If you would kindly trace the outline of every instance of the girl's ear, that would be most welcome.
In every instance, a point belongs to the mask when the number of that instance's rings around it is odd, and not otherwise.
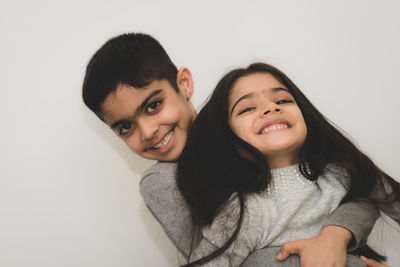
[[[192,76],[190,70],[186,67],[182,67],[178,70],[177,77],[177,83],[178,87],[183,95],[185,96],[186,100],[190,100],[194,90],[194,86]]]

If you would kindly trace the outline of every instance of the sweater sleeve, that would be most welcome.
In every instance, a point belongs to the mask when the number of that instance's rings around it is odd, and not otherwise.
[[[175,178],[176,164],[172,163],[157,163],[145,171],[140,183],[140,192],[145,203],[152,214],[160,224],[171,241],[181,254],[187,259],[191,248],[193,232],[192,231],[192,222],[189,209],[184,200],[177,187]]]
[[[359,201],[348,202],[340,205],[335,211],[330,214],[327,225],[334,225],[342,227],[348,230],[352,233],[353,237],[348,247],[348,250],[351,251],[366,245],[367,238],[371,231],[376,221],[379,217],[379,211],[376,205],[363,200],[357,200]]]
[[[348,246],[348,251],[352,251],[360,247],[365,246],[368,237],[376,221],[380,215],[378,207],[365,199],[359,198],[359,199],[339,205],[328,217],[327,225],[334,225],[339,226],[348,230],[351,232],[353,237]],[[330,163],[326,170],[332,175],[338,179],[345,188],[349,189],[351,181],[350,180],[345,169]]]

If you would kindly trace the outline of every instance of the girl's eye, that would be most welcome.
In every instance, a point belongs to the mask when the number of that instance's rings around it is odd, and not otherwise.
[[[129,133],[129,131],[130,131],[132,127],[132,123],[127,123],[123,125],[122,125],[120,129],[119,130],[119,135],[122,137]]]
[[[244,113],[249,112],[255,109],[254,107],[250,107],[246,108],[242,110],[237,114],[240,115]]]
[[[293,101],[288,99],[283,99],[278,101],[275,103],[279,105],[282,104],[289,103],[293,103]]]
[[[157,110],[161,103],[161,101],[159,100],[152,102],[147,106],[146,111],[147,113],[151,113]]]

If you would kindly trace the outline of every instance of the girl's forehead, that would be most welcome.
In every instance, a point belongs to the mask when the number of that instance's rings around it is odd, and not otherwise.
[[[228,101],[230,105],[231,105],[239,99],[244,97],[249,98],[253,98],[259,96],[271,96],[283,94],[291,94],[287,88],[272,75],[268,73],[257,73],[239,78],[234,84],[230,92]]]
[[[242,93],[246,93],[252,91],[258,91],[269,92],[273,88],[279,87],[282,88],[286,88],[282,83],[277,80],[274,76],[269,73],[255,73],[240,78],[235,82],[230,92],[230,96],[236,95]]]

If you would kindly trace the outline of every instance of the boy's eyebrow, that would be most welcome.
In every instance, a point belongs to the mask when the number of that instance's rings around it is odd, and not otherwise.
[[[145,109],[146,106],[150,100],[150,99],[159,94],[162,92],[162,89],[158,89],[150,93],[144,100],[136,110],[134,114],[136,115],[138,113],[142,110]],[[124,119],[122,119],[115,122],[110,125],[110,128],[114,130],[116,128],[120,125],[123,124],[130,122],[131,121]]]
[[[231,109],[229,116],[231,116],[236,105],[241,101],[245,99],[246,99],[250,98],[254,96],[254,95],[253,91],[252,93],[246,94],[239,98],[235,103]],[[281,91],[285,91],[291,94],[289,90],[285,88],[281,87],[275,87],[270,89],[271,92],[274,93]]]
[[[135,112],[135,114],[139,113],[141,110],[145,109],[146,105],[147,105],[151,98],[161,93],[162,91],[162,89],[159,89],[152,92],[152,93],[148,95],[145,99],[137,109]]]
[[[122,125],[129,122],[128,120],[122,119],[123,120],[119,120],[115,122],[110,125],[110,128],[113,130],[116,128],[120,125]]]

